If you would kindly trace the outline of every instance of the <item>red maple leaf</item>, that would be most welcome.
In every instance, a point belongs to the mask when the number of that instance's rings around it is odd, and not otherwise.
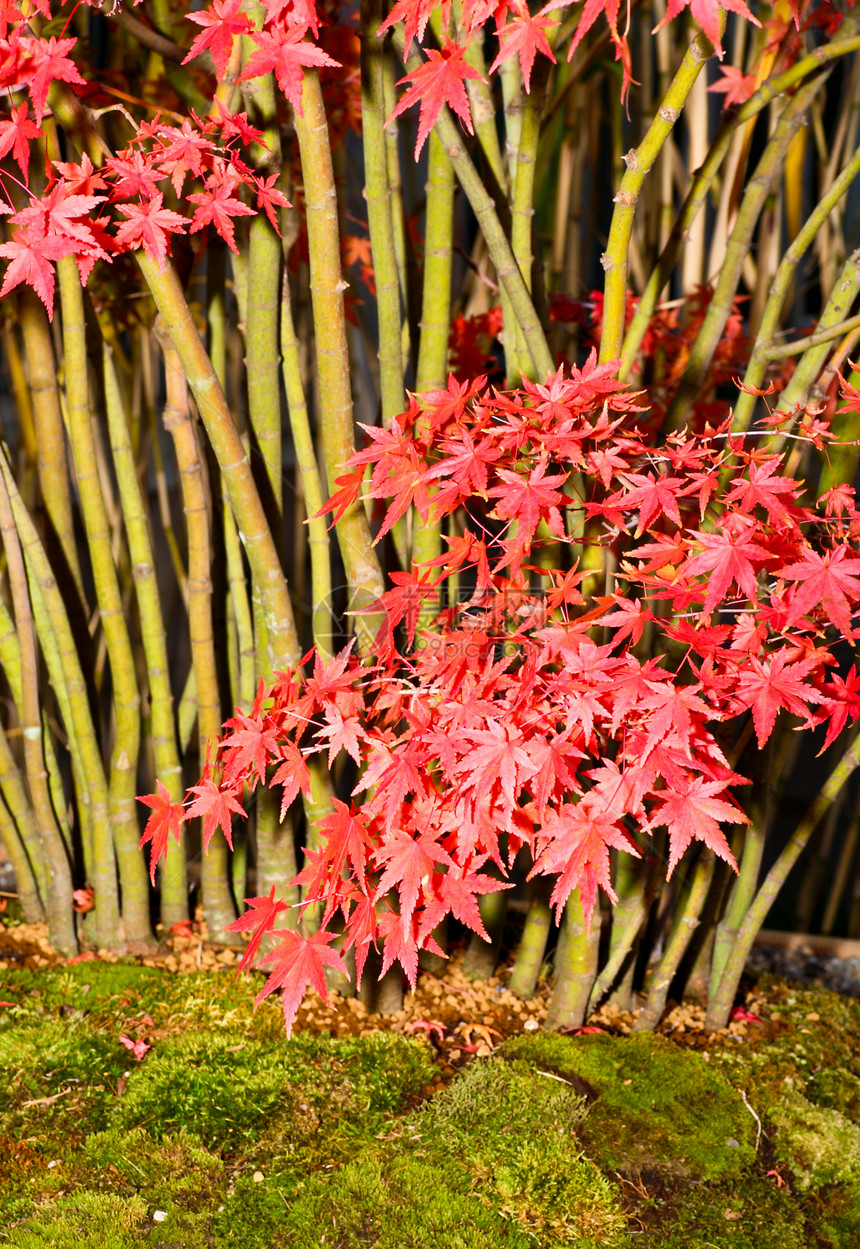
[[[377,901],[392,887],[397,886],[400,901],[401,913],[407,921],[416,907],[420,890],[429,879],[436,863],[451,867],[452,860],[431,831],[414,837],[404,830],[396,829],[387,835],[375,854],[376,865],[385,867],[374,894]]]
[[[274,71],[280,89],[299,114],[303,115],[301,101],[304,66],[340,68],[340,64],[318,47],[305,40],[303,28],[278,26],[271,30],[253,33],[251,37],[258,44],[258,51],[251,56],[238,80],[240,82]]]
[[[37,124],[29,119],[27,103],[22,103],[12,109],[11,118],[0,121],[0,160],[11,151],[22,172],[25,183],[28,183],[28,173],[31,148],[29,140],[41,137],[43,132]]]
[[[419,43],[423,41],[428,22],[432,14],[439,6],[439,0],[397,0],[388,16],[379,27],[378,34],[382,35],[385,31],[401,20],[405,22],[404,32],[405,36],[404,61],[406,60],[412,40],[417,37]],[[442,0],[441,10],[442,24],[447,27],[450,14],[450,0]]]
[[[835,626],[847,639],[852,640],[851,618],[853,609],[860,599],[860,561],[848,547],[844,546],[820,554],[809,546],[803,548],[800,561],[779,569],[777,575],[797,584],[791,594],[787,625],[793,624],[803,616],[813,614],[819,606]]]
[[[148,257],[156,262],[162,273],[166,265],[170,233],[184,233],[187,223],[186,219],[179,214],[162,207],[163,195],[157,191],[147,202],[136,204],[120,204],[118,209],[130,219],[121,224],[117,232],[116,241],[130,249],[136,246],[142,246]]]
[[[186,13],[186,18],[204,28],[194,39],[182,64],[186,64],[208,49],[211,53],[219,81],[224,78],[232,49],[234,38],[253,29],[253,24],[242,10],[243,0],[213,0],[212,7],[201,12]]]
[[[220,827],[231,850],[233,849],[232,832],[232,815],[237,814],[247,819],[247,814],[236,798],[241,791],[241,786],[220,786],[209,777],[204,777],[198,785],[189,787],[189,792],[199,796],[187,809],[186,818],[203,816],[202,835],[203,847],[205,851],[216,831]]]
[[[669,831],[670,853],[667,874],[667,880],[693,839],[699,840],[737,871],[737,866],[718,822],[750,824],[750,820],[738,806],[717,796],[726,792],[724,781],[707,781],[701,777],[695,777],[684,790],[672,789],[659,793],[660,805],[643,828],[649,831],[664,825]]]
[[[481,75],[465,61],[466,47],[444,38],[442,50],[428,49],[426,61],[396,84],[412,83],[386,122],[386,126],[414,104],[420,103],[419,123],[415,151],[417,158],[443,106],[447,104],[460,118],[468,133],[474,133],[469,103],[464,84],[465,79],[481,80]]]
[[[229,729],[229,736],[218,745],[225,753],[224,778],[231,783],[242,779],[253,786],[258,781],[265,781],[268,764],[280,757],[278,728],[259,710],[251,717],[237,710],[236,715],[226,722],[225,727]]]
[[[266,964],[274,964],[274,969],[256,999],[256,1007],[276,989],[282,989],[283,1009],[287,1037],[291,1036],[293,1022],[309,982],[324,1001],[328,1000],[325,979],[325,966],[331,967],[347,976],[347,969],[340,955],[328,947],[337,935],[320,929],[307,938],[293,930],[273,930],[273,936],[282,938],[281,943],[261,961]]]
[[[579,803],[563,803],[559,810],[551,812],[538,833],[538,841],[543,848],[530,874],[558,875],[550,900],[556,908],[556,920],[560,923],[563,908],[572,891],[578,888],[586,926],[590,924],[599,885],[614,903],[617,899],[610,880],[609,846],[625,851],[636,857],[641,856],[618,821],[618,815],[607,806],[601,797],[587,794]]]
[[[665,16],[655,28],[655,33],[676,17],[688,6],[695,21],[697,21],[714,47],[716,53],[721,59],[723,55],[720,33],[720,8],[740,14],[757,26],[762,25],[750,10],[744,0],[691,0],[668,0]],[[612,0],[617,12],[618,0]]]
[[[151,808],[152,813],[148,819],[139,844],[141,849],[147,842],[151,842],[150,873],[151,881],[154,885],[157,863],[166,851],[171,832],[177,843],[180,842],[180,826],[186,817],[186,811],[181,803],[172,803],[170,792],[161,781],[156,781],[157,793],[138,797],[138,801]]]
[[[253,931],[238,968],[239,972],[251,966],[265,934],[273,929],[274,923],[278,914],[288,908],[281,899],[275,899],[275,886],[272,885],[269,895],[243,899],[246,905],[251,909],[225,927],[227,931],[244,932]]]
[[[759,84],[755,75],[744,73],[742,68],[734,66],[721,66],[720,71],[724,77],[707,87],[710,93],[724,93],[725,97],[723,108],[727,109],[733,106],[742,104],[755,92]]]
[[[23,282],[31,286],[44,304],[51,320],[53,315],[53,301],[55,286],[55,274],[52,262],[61,256],[70,254],[74,249],[73,241],[54,236],[39,236],[31,230],[20,230],[13,239],[0,245],[0,255],[10,259],[0,291],[0,299]]]
[[[254,215],[254,210],[233,196],[231,192],[235,188],[226,181],[220,181],[211,177],[206,180],[205,190],[186,196],[189,201],[199,205],[193,216],[189,233],[194,233],[202,229],[211,222],[220,236],[237,256],[240,249],[236,246],[232,217]]]
[[[770,736],[779,710],[783,709],[803,718],[810,727],[813,721],[808,708],[808,702],[825,703],[827,698],[805,682],[805,678],[818,666],[817,660],[789,663],[789,653],[784,649],[761,661],[753,653],[746,656],[739,677],[736,692],[740,704],[751,709],[759,748],[763,747]]]
[[[76,45],[76,38],[57,39],[53,36],[47,39],[25,38],[20,40],[22,49],[28,53],[31,59],[26,68],[26,82],[31,98],[37,122],[41,123],[48,92],[52,82],[57,81],[86,86],[86,82],[71,59],[65,55]]]
[[[306,796],[310,794],[311,786],[310,773],[303,757],[297,747],[289,739],[281,742],[279,748],[282,761],[272,776],[270,783],[271,788],[280,783],[284,786],[281,804],[280,817],[282,821],[286,812],[301,790]]]
[[[703,609],[707,613],[724,599],[733,582],[753,602],[757,601],[758,593],[756,579],[758,568],[763,567],[768,554],[754,539],[756,526],[753,520],[744,522],[738,517],[739,523],[733,526],[725,525],[717,532],[694,532],[694,540],[706,549],[688,560],[681,570],[685,582],[702,573],[709,573]]]
[[[530,77],[536,55],[539,51],[555,63],[555,59],[544,30],[553,23],[551,18],[542,12],[532,16],[523,0],[510,5],[509,14],[511,20],[497,31],[501,49],[487,72],[493,74],[500,65],[515,55],[519,57],[526,92],[530,94]]]

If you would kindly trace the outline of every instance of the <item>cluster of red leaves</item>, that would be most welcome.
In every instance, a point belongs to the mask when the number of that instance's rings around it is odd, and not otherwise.
[[[156,796],[143,841],[151,841],[153,866],[178,822],[203,813],[205,843],[242,808],[244,794],[263,784],[283,787],[282,810],[309,788],[308,757],[350,755],[359,773],[350,801],[337,799],[299,876],[307,906],[321,904],[322,926],[311,938],[273,925],[284,904],[273,895],[248,900],[251,908],[233,927],[254,933],[243,964],[250,965],[267,931],[281,940],[268,959],[276,965],[260,996],[282,988],[288,1030],[309,980],[322,992],[324,966],[343,966],[331,943],[354,952],[360,979],[371,943],[381,945],[383,971],[397,961],[414,984],[419,950],[434,949],[432,931],[447,914],[483,935],[478,897],[503,888],[518,855],[534,875],[551,876],[557,915],[575,889],[589,918],[600,887],[613,899],[609,849],[639,855],[642,835],[667,830],[669,874],[694,840],[732,864],[723,826],[749,822],[733,791],[744,783],[725,754],[746,717],[763,747],[781,710],[808,728],[827,725],[825,747],[860,713],[860,677],[833,675],[832,636],[853,640],[860,599],[859,513],[850,490],[832,490],[814,508],[801,502],[802,484],[786,476],[782,459],[722,426],[699,435],[680,432],[657,451],[649,445],[638,403],[593,356],[583,367],[507,394],[491,390],[481,378],[414,399],[389,430],[367,429],[371,445],[354,456],[327,511],[336,512],[359,495],[368,469],[370,495],[388,502],[382,533],[412,505],[427,524],[455,514],[466,519],[437,559],[390,577],[391,587],[373,609],[384,616],[372,653],[360,662],[350,646],[326,665],[316,656],[311,675],[287,672],[226,724],[216,766],[190,794],[186,808]],[[612,550],[618,574],[609,588],[573,556],[583,539]],[[821,442],[830,435],[819,419],[805,416],[797,434]]]

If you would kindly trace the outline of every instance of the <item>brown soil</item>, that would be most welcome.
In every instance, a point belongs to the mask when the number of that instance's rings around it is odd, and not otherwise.
[[[294,1026],[295,1032],[328,1033],[334,1036],[363,1035],[376,1031],[425,1032],[445,1066],[455,1070],[473,1056],[487,1056],[504,1038],[541,1028],[546,1017],[551,989],[543,981],[536,996],[523,1002],[505,988],[505,973],[482,981],[471,981],[462,972],[463,951],[454,953],[441,976],[420,971],[416,991],[405,994],[402,1009],[391,1015],[371,1012],[361,1000],[330,992],[328,1004],[311,991],[300,1008]],[[134,959],[139,963],[181,974],[228,969],[237,966],[241,954],[207,941],[204,923],[193,925],[188,935],[169,935],[152,954]],[[117,961],[120,956],[108,950],[84,953],[69,961],[56,955],[50,943],[46,926],[21,924],[11,928],[0,927],[0,966],[35,969],[97,959]],[[767,994],[748,989],[737,1015],[721,1035],[761,1040],[784,1027],[778,1019],[771,1019],[775,1003],[769,1002]],[[693,1003],[671,1004],[657,1030],[692,1048],[704,1049],[714,1035],[704,1030],[705,1009]],[[605,1004],[587,1020],[586,1028],[624,1035],[632,1030],[638,1011],[621,1011]]]

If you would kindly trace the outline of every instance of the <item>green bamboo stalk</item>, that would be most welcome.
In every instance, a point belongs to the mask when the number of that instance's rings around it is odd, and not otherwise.
[[[590,929],[586,930],[579,889],[570,895],[566,905],[563,922],[566,930],[562,958],[557,958],[557,977],[544,1026],[547,1031],[558,1031],[576,1028],[584,1024],[589,1001],[596,976],[600,933],[599,911],[595,910]]]
[[[195,395],[200,415],[219,466],[223,483],[266,614],[267,662],[273,667],[297,663],[302,654],[286,583],[276,548],[242,443],[211,361],[205,351],[174,269],[170,264],[161,272],[156,262],[139,251],[136,258],[162,318],[186,377]]]
[[[785,72],[767,81],[735,112],[724,115],[705,161],[695,177],[682,207],[676,218],[669,238],[647,283],[625,336],[621,354],[622,362],[619,375],[623,381],[629,376],[637,353],[662,293],[674,270],[688,231],[705,201],[736,130],[751,120],[771,102],[831,62],[860,48],[860,36],[856,36],[856,19],[847,18],[843,23],[844,38],[821,45]]]
[[[258,212],[251,221],[249,234],[246,339],[247,352],[246,363],[249,420],[264,465],[267,486],[271,496],[271,522],[280,548],[282,537],[283,511],[282,442],[280,400],[279,320],[281,241],[265,213]],[[266,177],[281,170],[281,147],[273,73],[248,79],[242,87],[249,118],[263,133],[262,143],[250,146],[251,159],[258,175]],[[258,48],[249,36],[242,36],[243,61],[249,59]],[[262,5],[255,3],[247,6],[247,14],[261,26],[264,12]]]
[[[381,404],[383,425],[389,427],[394,417],[407,407],[402,362],[402,309],[384,132],[384,64],[383,41],[375,35],[383,19],[382,0],[361,0],[361,55],[362,131],[364,162],[364,197],[366,202],[377,299]]]
[[[663,146],[670,135],[704,66],[714,54],[713,45],[701,31],[692,41],[653,120],[638,148],[627,153],[624,158],[627,168],[614,199],[615,203],[606,251],[600,261],[605,271],[604,288],[604,315],[599,357],[601,364],[621,358],[625,326],[628,261],[634,219],[641,189]],[[721,32],[725,26],[725,16],[721,15]]]
[[[25,767],[38,840],[41,844],[45,885],[45,899],[52,942],[60,954],[73,954],[77,949],[72,902],[72,879],[70,865],[52,805],[42,747],[42,728],[38,681],[38,657],[21,531],[17,528],[10,497],[9,477],[11,473],[4,453],[1,457],[4,483],[0,488],[0,525],[21,656],[21,694],[20,711]]]
[[[414,252],[408,237],[404,199],[399,130],[395,125],[383,130],[391,217],[394,235],[394,248],[399,278],[402,306],[406,312],[402,326],[402,366],[405,376],[412,354],[412,336],[417,314],[414,307],[417,278],[417,267]],[[399,67],[389,48],[385,48],[382,68],[383,106],[384,117],[388,117],[395,107],[396,97],[396,82],[399,76]]]
[[[79,598],[84,602],[83,583],[76,541],[65,436],[57,382],[57,374],[52,338],[44,307],[32,291],[26,291],[19,296],[18,317],[23,337],[38,449],[37,464],[41,499]]]
[[[4,799],[0,801],[0,840],[6,849],[15,877],[18,897],[25,920],[29,923],[43,923],[45,918],[45,913],[29,858],[17,828]]]
[[[788,875],[835,798],[860,764],[860,735],[856,735],[830,774],[765,878],[746,913],[734,945],[728,957],[717,989],[709,997],[706,1026],[712,1030],[726,1025],[750,949]]]
[[[510,299],[514,316],[526,342],[537,377],[544,380],[554,371],[554,363],[544,331],[500,220],[493,201],[465,148],[460,132],[447,106],[442,106],[435,127],[478,222],[500,280]],[[423,63],[420,54],[413,50],[407,58],[407,69],[411,72]],[[394,44],[401,56],[403,51],[403,32],[396,31],[393,37]]]
[[[325,517],[317,516],[325,502],[316,454],[302,375],[299,344],[294,325],[289,277],[285,269],[282,280],[281,316],[282,370],[292,436],[307,519],[308,545],[311,567],[312,623],[314,644],[323,660],[332,658],[334,628],[332,614],[331,556],[329,535]]]
[[[189,407],[187,382],[171,337],[159,323],[154,333],[164,352],[166,397],[161,421],[173,440],[183,499],[188,556],[188,604],[189,637],[197,693],[196,702],[200,766],[213,757],[214,747],[221,730],[222,720],[212,618],[211,546],[208,497],[200,448]],[[229,875],[226,841],[219,830],[214,836],[203,858],[201,872],[204,910],[210,939],[230,944],[238,944],[237,935],[225,930],[236,917],[228,883]]]
[[[634,1031],[654,1030],[664,1013],[669,990],[695,931],[701,921],[701,916],[714,875],[715,857],[712,851],[703,849],[696,864],[691,885],[683,907],[649,987],[647,1000],[634,1025]]]
[[[790,289],[795,279],[800,260],[814,242],[823,224],[860,173],[860,149],[858,149],[812,212],[784,254],[772,283],[743,383],[745,388],[760,388],[769,362],[819,345],[830,340],[821,336],[822,330],[820,324],[815,334],[800,342],[774,347],[773,342]],[[755,409],[756,397],[743,391],[738,396],[734,413],[734,427],[743,430],[748,429]],[[835,329],[824,329],[822,333],[835,335]]]
[[[231,652],[235,657],[236,673],[231,673],[233,700],[239,706],[250,707],[256,689],[255,670],[255,650],[252,617],[248,599],[246,577],[239,536],[229,503],[222,504],[222,522],[230,607],[235,637]],[[227,367],[226,260],[226,246],[216,233],[209,241],[207,267],[207,320],[209,340],[208,348],[211,361],[222,390],[226,391]]]
[[[4,730],[0,725],[0,788],[3,798],[3,840],[9,849],[20,897],[29,922],[40,922],[44,917],[43,901],[48,896],[48,881],[45,860],[36,819],[25,788],[24,781]]]
[[[15,630],[15,626],[4,602],[0,598],[0,662],[8,682],[16,710],[21,707],[22,693],[22,670],[20,644]],[[65,844],[71,854],[72,839],[66,812],[67,807],[62,778],[54,747],[47,713],[43,707],[42,717],[43,731],[42,738],[53,809]],[[61,684],[55,691],[64,720],[68,720],[64,708],[64,689]],[[37,636],[40,628],[37,621]]]
[[[780,395],[775,411],[787,414],[806,404],[815,383],[831,352],[832,342],[820,340],[817,345],[809,346],[799,360],[787,385]],[[818,330],[823,333],[843,322],[850,311],[860,287],[860,249],[856,249],[848,258],[839,274],[818,321]],[[786,438],[781,434],[774,439],[774,449],[780,449]]]
[[[731,312],[734,298],[759,217],[774,181],[778,175],[793,136],[803,123],[805,113],[826,78],[826,71],[800,87],[784,109],[752,177],[747,184],[726,248],[726,253],[707,312],[692,348],[686,368],[667,414],[667,427],[675,430],[683,425],[705,381],[708,369]]]
[[[513,253],[528,291],[533,292],[533,247],[535,180],[538,147],[541,131],[541,119],[545,101],[545,90],[551,62],[541,57],[532,75],[531,92],[523,99],[519,132],[519,141],[514,158],[514,170],[511,212],[511,244]],[[519,374],[531,375],[531,365],[525,343],[520,343],[518,335],[517,350],[517,373],[507,379],[513,385],[519,383]]]
[[[57,266],[61,302],[67,423],[101,624],[110,663],[115,731],[110,761],[109,782],[110,817],[122,887],[123,927],[131,948],[145,948],[151,941],[147,876],[144,861],[138,847],[140,833],[136,799],[136,775],[140,742],[140,701],[130,637],[126,623],[112,547],[111,534],[98,473],[89,402],[87,346],[83,295],[76,261],[70,256],[59,259]]]
[[[510,991],[525,1001],[534,996],[552,925],[552,913],[549,906],[549,891],[548,882],[539,879],[535,884],[526,916],[525,927],[518,946],[514,967],[507,986]]]
[[[132,566],[148,689],[151,739],[155,769],[159,780],[167,787],[173,803],[182,802],[184,795],[181,765],[177,748],[166,634],[149,532],[147,511],[140,489],[125,410],[111,350],[105,342],[103,349],[103,372],[105,404],[110,443]],[[188,918],[188,897],[184,847],[170,841],[162,874],[160,896],[162,922],[167,927]]]
[[[508,908],[507,890],[482,895],[479,899],[479,908],[482,921],[489,938],[489,943],[474,933],[470,940],[463,963],[463,972],[468,978],[476,980],[488,979],[494,974],[498,961]]]
[[[454,200],[455,181],[454,171],[438,135],[434,129],[428,139],[425,228],[425,241],[419,350],[415,386],[416,392],[420,394],[432,389],[444,388],[447,380],[447,364],[451,314]]]
[[[305,190],[312,303],[319,392],[321,433],[329,486],[333,485],[346,460],[355,452],[353,414],[343,292],[346,286],[341,273],[336,187],[334,180],[328,127],[319,79],[317,71],[306,71],[303,82],[302,111],[295,116]],[[337,522],[336,530],[350,592],[350,610],[360,612],[379,600],[385,587],[363,506],[357,502]],[[357,614],[353,619],[361,648],[367,648],[375,635],[375,617]]]

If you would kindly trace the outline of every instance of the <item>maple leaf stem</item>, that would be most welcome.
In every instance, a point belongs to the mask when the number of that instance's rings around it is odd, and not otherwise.
[[[624,159],[627,167],[614,198],[614,207],[606,250],[601,260],[605,272],[604,285],[604,313],[599,355],[599,363],[608,363],[621,357],[626,315],[628,256],[636,209],[643,184],[671,133],[704,66],[714,56],[714,47],[701,31],[692,41],[639,147],[629,152]],[[724,32],[726,19],[725,13],[720,10],[720,31]]]
[[[110,668],[115,730],[112,745],[108,778],[111,824],[123,895],[123,923],[128,941],[143,946],[152,941],[149,913],[149,893],[146,869],[138,847],[140,833],[137,816],[136,785],[140,735],[140,699],[134,659],[113,552],[113,537],[102,490],[90,408],[84,299],[77,264],[73,256],[60,257],[57,267],[61,303],[67,427],[95,591]]]
[[[860,47],[860,38],[857,34],[858,19],[849,15],[843,21],[843,37],[823,44],[782,73],[766,81],[735,113],[725,113],[705,160],[693,179],[683,205],[675,220],[668,240],[649,278],[625,336],[621,352],[622,363],[618,376],[624,381],[629,375],[661,295],[674,270],[690,229],[704,203],[736,131],[751,121],[770,103],[833,60],[849,55]]]
[[[166,397],[161,421],[173,441],[186,520],[188,559],[188,610],[191,659],[195,675],[199,758],[206,759],[219,735],[221,727],[221,708],[212,619],[211,548],[209,526],[209,506],[198,439],[188,403],[188,383],[173,342],[163,325],[156,324],[155,335],[164,355]],[[203,858],[201,871],[203,899],[209,930],[215,940],[238,944],[239,938],[227,931],[236,916],[228,886],[226,841],[218,835],[211,841]]]
[[[135,256],[176,349],[180,363],[197,400],[199,412],[220,468],[224,485],[244,546],[254,581],[259,587],[265,610],[270,663],[296,665],[302,654],[286,583],[277,551],[243,445],[211,361],[205,351],[174,268],[168,263],[162,273],[154,260],[139,250]]]
[[[146,680],[149,698],[149,738],[152,744],[155,772],[168,790],[172,803],[181,803],[183,796],[182,771],[176,741],[165,627],[146,510],[141,492],[129,431],[129,424],[115,368],[112,349],[104,342],[103,347],[103,370],[105,405],[110,444],[131,562],[134,569],[134,587],[140,620],[140,634],[146,665]],[[166,927],[188,918],[188,898],[184,848],[171,841],[168,846],[161,886],[161,920]]]
[[[769,362],[802,352],[826,342],[853,327],[848,321],[822,329],[820,320],[815,334],[796,342],[777,346],[773,344],[787,296],[795,278],[800,260],[814,242],[826,220],[860,173],[860,149],[859,147],[815,207],[783,256],[772,283],[743,382],[745,388],[737,397],[732,428],[743,430],[749,429],[758,398],[747,391],[761,387]],[[857,318],[852,318],[855,323],[860,324]]]
[[[733,302],[758,221],[774,181],[783,165],[786,153],[794,136],[804,123],[805,114],[832,70],[830,65],[800,86],[783,110],[754,172],[747,184],[726,247],[725,255],[708,309],[690,353],[687,366],[666,416],[666,429],[678,429],[685,423],[698,394],[732,310]]]
[[[847,782],[860,765],[860,734],[858,732],[828,777],[765,878],[745,915],[715,991],[709,995],[706,1027],[716,1029],[726,1025],[748,955],[773,903],[814,832]]]
[[[315,335],[322,440],[329,486],[335,481],[344,464],[355,452],[352,400],[343,293],[346,285],[342,277],[336,191],[333,171],[329,132],[319,77],[315,69],[304,70],[301,116],[297,109],[294,120],[300,151],[306,203],[311,292]],[[383,578],[363,506],[358,501],[347,508],[336,523],[336,531],[350,591],[350,610],[359,611],[378,601],[384,591]],[[370,646],[380,622],[373,615],[361,614],[353,616],[361,650]]]
[[[118,941],[119,907],[107,784],[97,737],[91,715],[87,688],[64,601],[34,523],[21,497],[5,455],[0,455],[0,467],[9,499],[15,527],[27,567],[33,613],[42,651],[68,737],[73,768],[81,800],[82,834],[86,873],[95,890],[95,922],[99,943],[111,947]],[[22,680],[26,670],[22,661]]]

